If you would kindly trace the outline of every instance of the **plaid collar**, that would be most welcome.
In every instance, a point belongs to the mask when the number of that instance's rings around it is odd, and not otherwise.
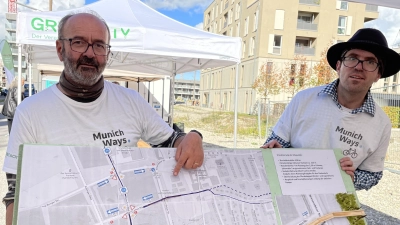
[[[370,113],[373,117],[375,113],[375,104],[371,94],[368,90],[367,97],[362,106],[358,108],[351,111],[351,114],[355,114],[363,112]],[[338,102],[337,90],[337,86],[340,79],[336,79],[336,80],[329,84],[318,93],[318,95],[322,93],[323,93],[331,95],[332,99],[338,107],[340,110],[343,106]]]

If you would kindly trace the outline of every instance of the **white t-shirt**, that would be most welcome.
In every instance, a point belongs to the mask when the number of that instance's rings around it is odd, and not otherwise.
[[[14,118],[12,130],[10,136],[3,168],[5,172],[16,174],[17,169],[19,145],[26,143],[52,144],[75,145],[106,146],[137,146],[137,142],[140,138],[149,143],[154,144],[159,144],[165,141],[172,135],[173,131],[168,125],[137,92],[105,81],[103,93],[94,101],[87,103],[83,103],[72,100],[66,96],[54,85],[43,91],[24,100],[17,108]]]
[[[383,170],[384,162],[384,158],[389,144],[391,129],[391,122],[387,116],[380,107],[375,104],[376,111],[374,116],[365,112],[354,114],[349,113],[347,109],[339,109],[330,95],[324,93],[318,94],[324,87],[314,87],[300,92],[293,98],[276,125],[273,130],[275,134],[285,140],[290,142],[293,148],[338,148],[342,150],[345,156],[349,157],[353,160],[355,168],[372,172],[378,172]]]

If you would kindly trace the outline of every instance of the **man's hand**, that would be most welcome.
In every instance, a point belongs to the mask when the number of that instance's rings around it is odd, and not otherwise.
[[[339,160],[341,168],[341,169],[349,175],[350,175],[353,182],[354,182],[354,178],[355,168],[353,166],[353,161],[348,157],[343,157],[343,158]]]
[[[279,144],[277,140],[274,139],[272,140],[267,143],[266,143],[262,146],[259,148],[265,148],[263,149],[270,148],[282,148],[281,144]]]
[[[174,176],[177,176],[182,167],[189,169],[195,169],[199,167],[203,164],[204,157],[204,153],[202,144],[202,140],[199,134],[194,132],[190,132],[184,136],[178,139],[175,143],[175,148],[177,145],[177,149],[175,157],[177,163],[175,167],[173,172]]]

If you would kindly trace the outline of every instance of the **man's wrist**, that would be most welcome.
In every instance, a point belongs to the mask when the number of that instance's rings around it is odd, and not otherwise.
[[[203,137],[201,133],[199,131],[195,130],[191,130],[190,132],[193,132],[199,134],[199,135],[201,138],[202,140],[203,138]]]

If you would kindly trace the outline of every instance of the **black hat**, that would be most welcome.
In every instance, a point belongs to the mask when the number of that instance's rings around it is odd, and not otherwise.
[[[387,41],[383,34],[379,30],[371,28],[364,28],[359,30],[346,42],[338,43],[330,47],[327,53],[327,59],[331,67],[336,71],[336,63],[341,57],[344,51],[352,49],[359,49],[367,51],[373,53],[378,59],[382,60],[384,69],[381,78],[385,78],[393,75],[397,73],[400,69],[400,55],[396,52],[388,47]]]

